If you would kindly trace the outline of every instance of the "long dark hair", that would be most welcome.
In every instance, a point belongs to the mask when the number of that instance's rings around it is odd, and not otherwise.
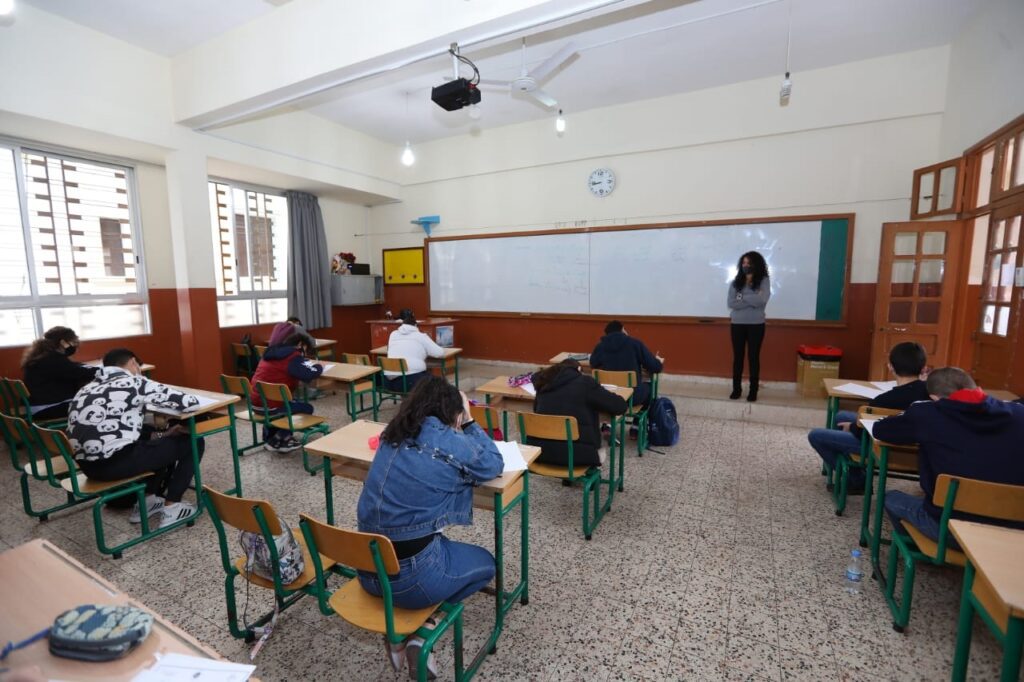
[[[746,283],[746,274],[743,273],[742,266],[742,262],[744,258],[748,258],[752,271],[753,278],[751,284],[752,290],[758,291],[763,280],[769,277],[768,267],[764,258],[758,251],[749,251],[740,256],[737,262],[737,272],[732,284],[736,291],[742,291]]]
[[[535,389],[539,392],[543,390],[554,381],[555,378],[563,372],[570,370],[578,372],[581,364],[576,360],[571,358],[566,358],[560,362],[542,369],[532,375],[532,382]]]
[[[79,340],[75,330],[61,326],[57,326],[46,331],[41,339],[37,339],[25,351],[21,364],[23,368],[38,361],[43,357],[51,353],[58,353],[63,354],[60,344],[61,340],[73,345]]]
[[[381,434],[381,440],[396,446],[406,440],[412,440],[417,437],[426,418],[431,416],[435,417],[445,425],[453,426],[463,411],[462,397],[458,389],[441,377],[431,375],[424,379],[420,380],[400,405],[398,412]]]

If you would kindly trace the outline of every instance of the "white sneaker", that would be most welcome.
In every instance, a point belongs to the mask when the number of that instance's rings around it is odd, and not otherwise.
[[[147,517],[151,517],[164,508],[165,502],[164,498],[154,495],[146,495],[145,500],[147,508]],[[129,522],[136,524],[141,523],[141,517],[139,505],[136,501],[129,515]]]
[[[283,454],[292,452],[302,447],[301,443],[292,437],[283,439],[276,444],[266,443],[264,447],[269,451]]]
[[[162,514],[159,527],[163,528],[194,515],[196,512],[196,506],[188,502],[179,502],[164,505],[161,514]]]
[[[424,643],[423,639],[417,636],[413,636],[406,641],[405,652],[407,661],[409,668],[409,678],[413,680],[418,680],[418,671],[419,655]],[[435,658],[433,652],[428,654],[427,663],[427,671],[426,678],[429,680],[435,680],[437,676],[437,668]]]

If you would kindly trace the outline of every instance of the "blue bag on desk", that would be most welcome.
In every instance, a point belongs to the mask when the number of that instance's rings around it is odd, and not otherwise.
[[[673,403],[668,398],[660,397],[652,401],[648,413],[648,428],[649,444],[653,446],[672,446],[678,442],[680,435],[680,427]]]

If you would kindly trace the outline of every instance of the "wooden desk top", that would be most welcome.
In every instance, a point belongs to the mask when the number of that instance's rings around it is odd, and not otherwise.
[[[46,540],[37,539],[0,553],[0,582],[4,595],[0,602],[0,642],[20,641],[50,625],[60,613],[83,604],[130,604],[152,613],[155,619],[151,633],[138,648],[121,659],[102,663],[85,662],[51,656],[46,639],[11,653],[3,667],[39,666],[47,679],[84,681],[103,681],[132,680],[138,672],[154,663],[156,653],[177,653],[214,659],[223,660],[217,652],[201,643],[141,603],[135,600]]]
[[[1010,391],[1004,390],[995,389],[991,390],[985,390],[986,394],[997,399],[1005,401],[1012,401],[1016,400],[1020,397]]]
[[[858,395],[835,390],[835,387],[844,384],[850,383],[878,390],[878,387],[869,381],[837,378],[822,378],[827,394],[831,397],[836,397],[853,400],[867,401],[871,399]],[[1011,401],[1018,399],[1017,395],[1009,391],[997,389],[985,390],[986,394],[1000,400]]]
[[[167,384],[163,384],[167,386],[192,395],[196,395],[216,401],[196,409],[185,411],[179,411],[168,408],[156,407],[150,408],[152,411],[179,417],[195,416],[220,409],[241,400],[239,396]]]
[[[1024,531],[953,519],[949,523],[949,528],[976,569],[991,585],[999,599],[1009,607],[1011,615],[1016,618],[1024,618]]]
[[[428,357],[426,361],[442,359],[449,359],[460,354],[463,349],[455,347],[451,347],[447,348],[444,348],[444,353],[443,358],[434,358]],[[375,355],[382,355],[386,356],[388,351],[388,346],[384,345],[370,350],[370,354]]]
[[[102,367],[102,359],[95,359],[83,362],[82,364],[94,367]],[[148,363],[144,363],[140,365],[140,370],[144,373],[153,371],[156,368],[155,365]]]
[[[373,366],[344,363],[321,363],[326,367],[321,376],[323,378],[352,383],[366,378],[381,371],[379,367]]]
[[[357,420],[307,444],[306,449],[310,454],[329,457],[353,466],[335,468],[335,473],[359,480],[364,480],[370,464],[375,456],[375,451],[370,449],[368,442],[369,438],[379,435],[387,425],[383,423],[364,420]],[[504,492],[520,479],[522,471],[505,473],[498,477],[480,485],[478,489],[489,493]],[[540,455],[540,447],[519,444],[520,449],[524,458],[529,465]]]
[[[318,349],[324,348],[336,345],[337,341],[336,340],[326,339],[314,338],[315,343],[315,347]]]
[[[508,398],[526,400],[533,400],[535,396],[530,394],[519,386],[513,387],[508,385],[508,376],[499,376],[473,389],[477,392],[492,395],[496,395]],[[606,386],[610,391],[627,400],[633,395],[633,388],[623,387],[618,387],[609,388]]]

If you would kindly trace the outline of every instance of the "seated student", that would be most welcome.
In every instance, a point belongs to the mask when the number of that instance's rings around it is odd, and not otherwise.
[[[896,387],[877,396],[868,403],[872,407],[899,410],[904,410],[914,402],[931,400],[926,385],[920,378],[927,361],[926,352],[920,344],[912,342],[904,342],[896,345],[890,350],[888,368],[896,377]],[[817,428],[810,431],[808,438],[810,445],[830,467],[835,468],[838,458],[860,450],[860,430],[856,425],[857,416],[855,412],[841,411],[836,414],[836,429]],[[863,492],[865,476],[862,469],[852,469],[847,480],[847,493],[858,494]]]
[[[301,319],[295,316],[291,316],[287,318],[286,322],[293,325],[297,327],[303,328],[303,323],[302,325]]]
[[[898,491],[887,491],[885,498],[885,509],[895,527],[905,518],[929,538],[938,539],[941,508],[931,502],[937,478],[941,474],[1014,485],[1024,485],[1024,459],[1021,455],[1024,438],[1024,406],[986,396],[966,372],[953,366],[932,371],[927,378],[927,389],[933,400],[911,405],[903,414],[882,419],[874,425],[873,433],[876,438],[895,444],[918,444],[920,483],[925,496],[919,497]],[[1003,525],[1000,521],[977,517],[973,519]],[[954,511],[954,518],[972,518]]]
[[[146,440],[143,435],[143,411],[146,406],[158,406],[184,410],[200,405],[197,398],[151,380],[141,374],[140,363],[131,350],[119,348],[110,351],[103,357],[103,365],[93,381],[84,386],[75,397],[68,414],[68,437],[79,466],[88,477],[102,481],[113,481],[152,471],[160,472],[147,480],[146,493],[147,516],[161,512],[160,528],[190,516],[196,512],[196,506],[181,499],[193,478],[195,467],[188,435],[171,432],[161,438]],[[137,503],[128,519],[135,524],[142,521]],[[204,442],[199,440],[199,455],[203,452]]]
[[[426,334],[419,331],[415,316],[410,309],[402,309],[399,318],[403,323],[390,334],[388,344],[388,358],[398,358],[405,359],[407,364],[406,387],[411,390],[416,384],[428,376],[426,364],[426,357],[442,358],[445,350]],[[393,390],[402,390],[402,373],[386,371],[384,377],[387,387]]]
[[[602,440],[599,425],[599,412],[618,416],[627,410],[628,404],[626,400],[606,389],[591,377],[581,373],[579,363],[572,359],[567,359],[533,374],[532,381],[537,392],[534,402],[534,411],[539,414],[573,416],[578,422],[579,439],[573,442],[573,466],[598,466],[603,464]],[[530,443],[538,445],[543,449],[537,461],[558,466],[568,466],[568,446],[566,442],[541,439],[531,439]]]
[[[417,610],[444,601],[456,604],[486,586],[495,576],[494,558],[487,550],[474,545],[448,540],[441,531],[448,525],[472,525],[473,487],[501,475],[504,460],[485,430],[473,421],[466,395],[440,377],[430,375],[421,380],[400,405],[398,412],[381,434],[379,447],[370,468],[357,504],[358,530],[364,532],[382,534],[392,540],[399,562],[399,573],[389,579],[395,607]],[[396,648],[384,641],[396,672],[408,658],[411,679],[416,679],[417,658],[424,640],[412,636]],[[360,583],[370,594],[381,596],[381,586],[375,573],[359,572]],[[431,680],[437,674],[432,655],[428,662]]]
[[[315,341],[301,328],[287,322],[277,324],[272,331],[268,346],[256,368],[251,381],[253,388],[250,398],[255,408],[264,406],[255,386],[257,382],[285,384],[294,392],[300,382],[309,382],[319,377],[323,371],[323,366],[306,356],[315,357]],[[286,429],[264,426],[263,435],[266,450],[279,453],[289,453],[301,447],[301,443]],[[293,400],[289,402],[292,414],[313,414],[313,405],[303,401]],[[272,414],[284,414],[283,403],[275,400],[268,400],[268,407],[272,408]]]
[[[59,419],[67,416],[69,404],[79,389],[94,379],[99,369],[74,362],[70,358],[78,349],[80,343],[75,331],[67,327],[57,326],[46,331],[41,339],[37,339],[25,352],[22,361],[24,383],[30,395],[32,415],[34,419]]]
[[[605,326],[605,334],[600,340],[590,355],[589,362],[592,368],[614,371],[632,371],[636,373],[638,385],[634,388],[633,405],[639,407],[648,405],[651,392],[651,383],[643,381],[642,369],[652,374],[661,372],[663,368],[662,359],[649,351],[643,342],[628,335],[620,321],[614,319]]]

